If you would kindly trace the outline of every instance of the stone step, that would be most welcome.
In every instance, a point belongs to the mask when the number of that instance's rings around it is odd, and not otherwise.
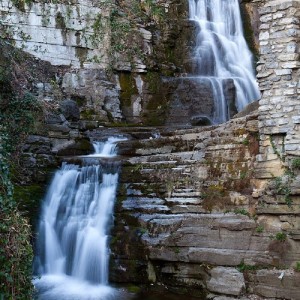
[[[199,197],[203,194],[201,192],[193,190],[194,189],[175,189],[177,188],[173,189],[172,193],[172,197],[184,197],[182,196],[189,197]]]
[[[167,203],[181,204],[187,205],[190,204],[201,204],[203,200],[198,198],[191,198],[185,197],[187,198],[179,197],[167,197],[166,200]]]
[[[264,266],[272,265],[272,258],[268,254],[261,251],[238,250],[226,249],[203,248],[195,247],[162,247],[164,246],[155,247],[152,243],[152,248],[149,256],[151,260],[168,261],[188,262],[198,264],[205,264],[221,266],[237,266],[246,261],[248,264],[255,265],[266,265]],[[143,240],[149,243],[149,242],[146,236],[143,236]]]
[[[161,199],[157,198],[149,198],[143,197],[139,198],[133,197],[128,197],[127,199],[122,202],[122,208],[126,210],[131,210],[137,212],[145,212],[149,213],[162,212],[166,213],[167,212],[171,210],[165,205],[165,201]]]

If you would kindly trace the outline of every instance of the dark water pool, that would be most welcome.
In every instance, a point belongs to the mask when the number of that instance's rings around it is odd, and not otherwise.
[[[109,286],[93,285],[87,282],[62,275],[49,275],[39,278],[35,278],[33,281],[37,291],[35,299],[40,300],[202,300],[205,298],[197,298],[190,296],[175,294],[169,291],[163,286],[158,285],[156,286],[147,286],[142,288],[135,286]]]
[[[162,292],[149,292],[141,293],[132,298],[132,300],[202,300],[205,298],[197,298],[190,296],[183,295],[179,295],[165,291],[160,291]]]

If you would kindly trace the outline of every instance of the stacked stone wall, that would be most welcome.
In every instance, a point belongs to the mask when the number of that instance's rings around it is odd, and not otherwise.
[[[299,52],[300,30],[299,20],[300,12],[300,1],[270,1],[262,5],[259,10],[261,22],[259,40],[260,38],[260,58],[257,68],[258,72],[257,76],[262,94],[259,111],[259,124],[261,141],[260,150],[261,155],[258,158],[260,170],[258,176],[264,178],[270,178],[279,175],[283,172],[280,167],[284,165],[284,159],[287,163],[292,157],[300,155],[300,133],[299,129],[300,115],[300,84],[299,80],[300,70]]]

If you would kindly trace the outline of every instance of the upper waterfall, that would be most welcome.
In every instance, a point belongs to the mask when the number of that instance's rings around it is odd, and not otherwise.
[[[252,55],[248,47],[244,37],[239,5],[239,0],[189,0],[189,8],[190,20],[194,21],[199,26],[193,57],[192,76],[196,76],[202,79],[210,82],[215,105],[214,122],[219,123],[228,120],[230,115],[229,110],[229,106],[224,96],[224,85],[226,80],[233,80],[235,88],[235,104],[238,111],[242,110],[247,104],[260,98],[260,95],[254,72]]]

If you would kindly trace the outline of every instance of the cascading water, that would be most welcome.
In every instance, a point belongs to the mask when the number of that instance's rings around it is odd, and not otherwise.
[[[260,94],[258,88],[255,77],[252,64],[252,56],[244,38],[239,5],[239,0],[189,0],[189,7],[190,19],[194,21],[199,27],[199,31],[196,40],[196,45],[193,60],[192,76],[196,76],[201,80],[209,82],[212,88],[215,106],[214,122],[219,123],[224,122],[229,119],[229,108],[224,96],[224,86],[227,80],[233,79],[236,93],[235,99],[237,110],[240,111],[249,103],[260,98]]]
[[[111,299],[120,299],[121,295],[116,298],[116,291],[108,286],[108,272],[109,250],[107,244],[109,226],[111,222],[118,179],[117,167],[112,168],[111,164],[105,163],[94,165],[87,162],[82,166],[67,164],[63,164],[61,170],[57,171],[44,201],[38,234],[37,251],[34,264],[36,273],[42,277],[33,281],[39,292],[38,299],[44,300],[59,299],[75,300],[84,299],[94,300]],[[125,139],[121,138],[111,138],[105,143],[94,143],[96,152],[92,157],[112,157],[116,155],[116,142]]]

